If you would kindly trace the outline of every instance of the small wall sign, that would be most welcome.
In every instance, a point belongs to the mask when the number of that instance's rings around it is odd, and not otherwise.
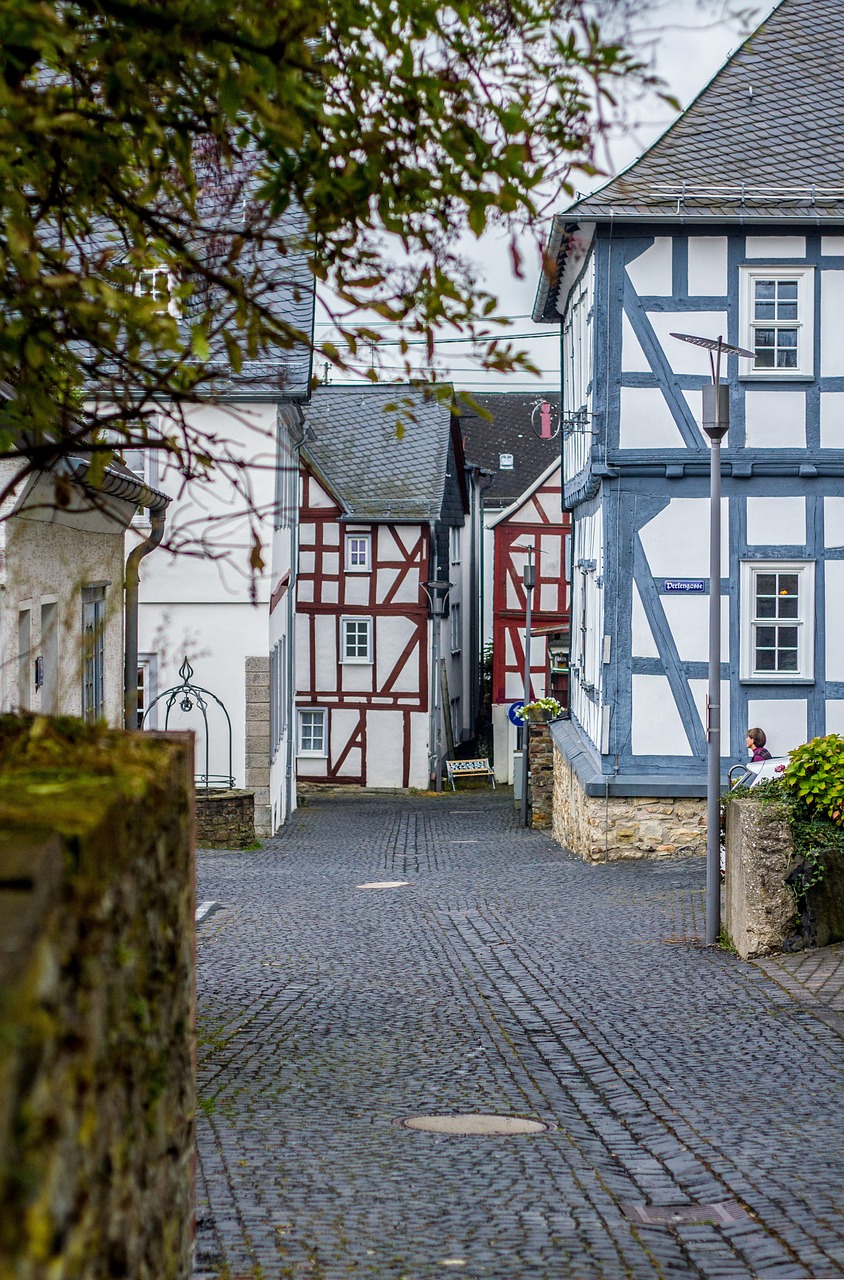
[[[664,579],[664,593],[702,594],[706,592],[707,579]]]
[[[520,700],[511,704],[508,712],[508,716],[511,722],[518,727],[523,726],[524,722],[517,714],[525,705],[524,700]]]

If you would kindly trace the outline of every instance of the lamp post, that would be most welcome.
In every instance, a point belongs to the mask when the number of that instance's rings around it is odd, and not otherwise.
[[[433,772],[435,779],[435,791],[440,792],[442,788],[442,780],[440,763],[441,699],[440,661],[439,652],[441,625],[448,593],[453,585],[450,581],[430,580],[422,584],[430,607],[433,625],[432,650],[432,675],[433,719],[429,760],[429,773]]]
[[[706,944],[716,944],[720,934],[720,884],[721,702],[721,442],[729,427],[729,386],[721,381],[721,358],[723,354],[734,354],[755,361],[755,353],[723,342],[720,335],[717,340],[672,332],[673,337],[709,350],[712,384],[703,387],[703,429],[710,440],[710,520],[708,685],[706,727],[707,731],[707,853],[706,876]]]
[[[532,560],[536,549],[532,544],[514,545],[514,549],[526,551],[528,557],[523,572],[523,579],[526,601],[523,698],[526,705],[530,700],[531,625],[532,619],[532,595],[536,581],[536,570]],[[530,731],[529,721],[524,719],[522,729],[522,787],[520,812],[522,825],[528,826],[529,743]]]

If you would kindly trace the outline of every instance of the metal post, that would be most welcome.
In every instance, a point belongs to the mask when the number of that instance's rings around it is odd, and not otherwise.
[[[526,599],[525,644],[524,669],[524,691],[523,695],[525,704],[530,703],[530,669],[531,647],[532,597],[536,575],[533,563],[533,546],[527,547],[528,561],[524,568],[523,578]],[[523,826],[528,826],[528,794],[530,725],[526,718],[523,722],[522,739],[522,775],[521,820]]]
[[[720,899],[721,887],[720,864],[721,728],[721,441],[729,428],[729,387],[721,382],[721,360],[723,355],[730,354],[755,362],[756,352],[723,342],[722,335],[716,339],[672,332],[674,338],[709,350],[712,385],[703,387],[703,428],[710,440],[710,552],[709,575],[709,645],[707,713],[707,843],[706,886],[706,941],[709,946],[717,943],[720,936]]]
[[[707,799],[706,928],[707,945],[717,943],[720,933],[720,851],[721,693],[721,435],[711,437],[710,468],[710,545],[708,711]],[[718,381],[715,382],[716,422],[718,426]]]
[[[441,729],[441,712],[440,708],[441,686],[439,648],[441,625],[441,604],[437,596],[433,602],[433,669],[434,726],[433,743],[433,759],[435,778],[435,792],[441,792],[442,787],[440,741]]]

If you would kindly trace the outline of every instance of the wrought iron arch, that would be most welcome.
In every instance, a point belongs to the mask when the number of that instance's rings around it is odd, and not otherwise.
[[[180,709],[187,715],[196,707],[202,715],[205,732],[205,773],[195,773],[195,785],[203,786],[206,791],[216,788],[234,789],[234,779],[232,765],[232,727],[230,717],[224,703],[213,692],[193,683],[194,671],[186,656],[178,672],[181,678],[180,684],[164,691],[151,701],[144,714],[142,728],[153,708],[162,700],[166,698],[164,730],[168,729],[171,710],[178,701]],[[226,723],[228,735],[228,775],[209,773],[210,761],[208,711],[209,705],[207,699],[211,699],[222,710]]]

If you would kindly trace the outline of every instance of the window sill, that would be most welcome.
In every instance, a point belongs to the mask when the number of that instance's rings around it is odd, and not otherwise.
[[[371,567],[363,567],[359,566],[349,567],[344,568],[347,575],[355,574],[353,575],[369,575],[373,572]]]
[[[767,685],[774,687],[779,687],[787,685],[813,686],[816,682],[813,676],[768,676],[741,676],[739,684],[752,686]]]
[[[812,382],[816,379],[814,372],[778,372],[774,370],[738,374],[738,381],[751,383],[760,382],[802,382]]]
[[[340,665],[370,666],[374,665],[374,658],[344,657],[340,659]]]

